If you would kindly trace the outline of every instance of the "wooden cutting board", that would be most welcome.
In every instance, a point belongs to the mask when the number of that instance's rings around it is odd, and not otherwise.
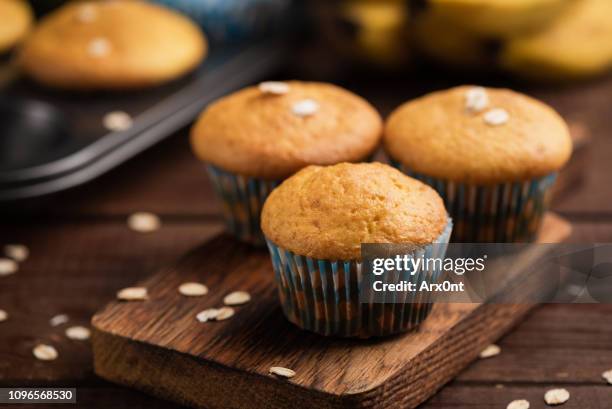
[[[113,302],[92,318],[95,372],[104,379],[139,389],[156,396],[192,406],[211,409],[242,408],[413,408],[428,398],[477,357],[480,351],[515,325],[533,306],[528,304],[436,304],[427,320],[415,332],[383,339],[355,340],[327,338],[302,331],[285,320],[278,302],[271,265],[267,252],[237,242],[228,236],[221,235],[189,254],[175,265],[165,269],[138,285],[148,287],[150,299],[144,302]],[[236,315],[227,321],[200,323],[194,317],[203,309],[221,306],[223,296],[234,290],[250,291],[253,299],[250,303],[236,308]],[[552,243],[561,242],[569,236],[572,227],[560,217],[548,214],[538,241]],[[177,286],[186,281],[204,282],[211,290],[208,295],[196,299],[178,295]],[[296,371],[296,376],[288,381],[267,374],[271,366],[287,367]]]

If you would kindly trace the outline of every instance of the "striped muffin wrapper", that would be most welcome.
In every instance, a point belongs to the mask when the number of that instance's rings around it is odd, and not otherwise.
[[[529,242],[535,239],[550,200],[550,189],[557,177],[557,173],[552,173],[543,177],[526,181],[484,186],[473,185],[434,178],[411,170],[399,163],[393,161],[393,165],[409,176],[416,178],[433,187],[443,199],[446,208],[453,219],[455,225],[452,237],[452,242],[493,243]]]
[[[222,202],[225,221],[229,232],[241,240],[257,245],[264,245],[265,241],[260,228],[260,215],[264,203],[270,192],[282,181],[271,181],[247,177],[225,171],[213,165],[207,164],[207,170],[215,190]]]
[[[375,301],[372,291],[366,287],[372,284],[372,277],[364,277],[364,267],[361,260],[333,261],[302,256],[282,248],[267,239],[283,312],[288,320],[303,329],[328,336],[369,338],[375,336],[386,336],[411,330],[425,320],[432,308],[432,296],[430,292],[407,293],[378,293]],[[412,252],[412,257],[444,257],[453,226],[450,218],[447,226],[435,243]],[[418,285],[424,281],[431,283],[437,282],[443,272],[437,270],[421,269],[414,274],[403,272],[392,277],[392,281],[403,280],[414,282]]]

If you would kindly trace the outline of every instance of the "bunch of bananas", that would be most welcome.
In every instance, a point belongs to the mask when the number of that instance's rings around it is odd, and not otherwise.
[[[345,0],[328,3],[335,19],[327,19],[331,41],[341,50],[379,65],[402,65],[420,54],[447,65],[468,69],[488,70],[492,68],[499,68],[519,76],[542,80],[559,81],[586,78],[604,73],[612,67],[612,0]]]

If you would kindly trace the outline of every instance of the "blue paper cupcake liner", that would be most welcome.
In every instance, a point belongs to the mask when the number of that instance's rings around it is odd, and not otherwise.
[[[225,221],[229,232],[241,240],[247,242],[258,245],[264,245],[265,241],[260,228],[260,215],[264,202],[272,190],[278,185],[281,181],[271,181],[247,177],[227,172],[213,165],[207,164],[207,170],[215,190],[222,202]]]
[[[361,260],[332,261],[302,256],[282,248],[267,239],[283,312],[288,320],[303,329],[328,336],[369,338],[375,336],[386,336],[411,330],[425,320],[432,308],[432,298],[429,292],[407,293],[378,293],[376,300],[368,287],[372,282],[372,277],[364,277],[364,267]],[[453,226],[451,219],[435,243],[421,248],[412,253],[412,257],[444,257]],[[411,281],[418,285],[422,282],[436,283],[442,271],[422,269],[415,273],[402,272],[402,280]],[[393,277],[394,281],[399,277]]]
[[[529,242],[535,239],[543,217],[548,207],[550,189],[556,180],[557,174],[553,173],[543,177],[526,181],[485,186],[473,185],[434,178],[411,170],[402,164],[392,161],[393,165],[404,173],[429,185],[435,189],[443,199],[446,208],[453,220],[455,226],[452,237],[452,242],[495,243]]]

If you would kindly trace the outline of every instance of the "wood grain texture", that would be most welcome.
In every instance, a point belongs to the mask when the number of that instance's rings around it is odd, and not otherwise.
[[[7,243],[24,243],[30,248],[30,258],[20,265],[20,269],[16,274],[0,278],[0,307],[9,313],[9,320],[0,324],[0,386],[36,386],[61,383],[67,385],[99,383],[93,376],[91,347],[89,343],[68,340],[63,333],[67,325],[88,325],[94,312],[114,297],[116,291],[150,275],[162,264],[167,264],[200,242],[218,233],[223,226],[217,224],[201,223],[179,224],[163,224],[159,231],[148,234],[139,234],[128,229],[123,219],[114,222],[84,221],[70,223],[53,221],[29,227],[14,228],[4,225],[0,230],[0,248]],[[31,350],[38,342],[49,342],[58,349],[61,357],[56,361],[46,363],[34,360]],[[57,314],[67,314],[70,319],[69,324],[53,328],[48,321]]]
[[[220,236],[192,253],[176,265],[139,284],[149,289],[150,300],[144,302],[112,303],[93,318],[94,336],[94,362],[96,373],[106,379],[135,387],[156,395],[190,405],[214,409],[247,407],[260,408],[321,407],[328,408],[411,408],[425,400],[473,360],[482,349],[514,325],[533,306],[526,304],[437,304],[429,317],[418,330],[402,336],[367,341],[326,338],[298,330],[284,319],[278,303],[268,253],[239,243],[226,236]],[[237,315],[228,321],[200,324],[195,319],[196,314],[203,309],[220,306],[224,295],[237,289],[251,292],[254,301],[237,309]],[[552,214],[546,219],[540,238],[541,242],[557,242],[569,236],[570,226]],[[196,299],[181,297],[176,290],[181,282],[202,281],[212,290],[209,295]],[[294,369],[298,375],[287,382],[267,375],[270,366],[282,366]],[[237,386],[240,394],[231,393]]]

